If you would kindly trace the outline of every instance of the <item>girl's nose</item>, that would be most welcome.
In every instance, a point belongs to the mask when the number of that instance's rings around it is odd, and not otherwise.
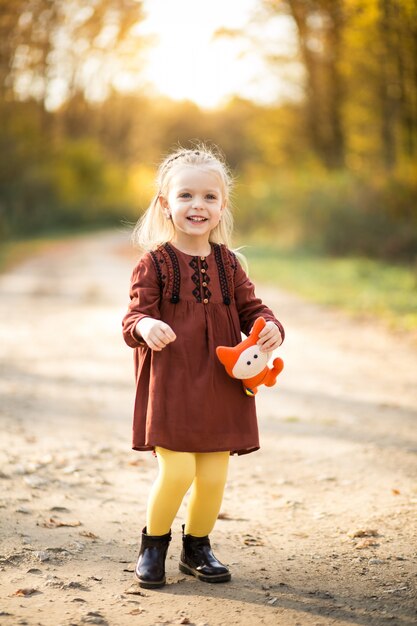
[[[197,209],[203,207],[203,201],[201,197],[195,196],[193,200],[192,206]]]

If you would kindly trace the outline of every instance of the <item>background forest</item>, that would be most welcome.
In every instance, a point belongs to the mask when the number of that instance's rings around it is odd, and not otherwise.
[[[45,231],[134,222],[152,194],[155,167],[161,156],[179,143],[186,145],[197,138],[220,145],[236,177],[235,203],[239,236],[334,255],[355,255],[414,263],[417,245],[417,0],[260,0],[254,20],[267,21],[281,14],[292,21],[298,45],[290,53],[273,55],[265,49],[271,80],[277,72],[286,74],[297,96],[266,105],[236,96],[217,109],[203,109],[189,101],[175,101],[149,93],[145,87],[131,92],[117,88],[121,69],[141,74],[140,66],[133,67],[132,50],[145,49],[149,42],[134,29],[143,18],[143,4],[132,0],[97,0],[87,3],[76,0],[0,0],[0,30],[1,119],[0,136],[0,242]],[[101,75],[104,87],[101,98],[91,98],[85,63],[89,61]],[[246,32],[219,30],[217,37],[245,38]],[[53,103],[53,94],[58,90],[66,95],[58,107]]]

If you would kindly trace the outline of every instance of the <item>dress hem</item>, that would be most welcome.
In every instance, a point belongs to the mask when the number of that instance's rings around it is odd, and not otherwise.
[[[222,448],[198,450],[173,450],[173,448],[166,445],[160,444],[156,444],[154,445],[132,446],[132,449],[136,451],[146,452],[155,450],[155,447],[162,447],[173,451],[180,452],[202,453],[223,452],[230,451],[230,455],[236,455],[240,456],[246,454],[254,452],[260,449],[260,446],[253,446],[246,448],[232,449],[226,448],[222,447]]]

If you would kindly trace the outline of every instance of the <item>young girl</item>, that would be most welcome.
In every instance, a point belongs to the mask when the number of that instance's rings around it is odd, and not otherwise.
[[[140,586],[149,589],[165,585],[165,559],[171,536],[171,526],[186,492],[192,486],[186,521],[183,527],[183,547],[178,569],[203,581],[216,583],[230,581],[230,570],[217,560],[212,551],[208,535],[214,527],[221,505],[230,455],[251,453],[259,448],[255,400],[244,394],[240,380],[230,378],[216,356],[216,346],[233,346],[241,342],[241,331],[248,335],[257,317],[262,316],[268,321],[259,336],[259,349],[270,353],[282,343],[284,332],[280,323],[255,294],[253,285],[229,246],[232,224],[229,202],[231,179],[222,158],[208,148],[194,150],[181,149],[165,159],[159,167],[157,192],[150,206],[135,228],[134,239],[146,252],[133,271],[131,282],[130,305],[123,321],[124,340],[134,349],[136,385],[133,431],[133,449],[143,451],[153,450],[158,458],[159,473],[150,493],[136,572]]]

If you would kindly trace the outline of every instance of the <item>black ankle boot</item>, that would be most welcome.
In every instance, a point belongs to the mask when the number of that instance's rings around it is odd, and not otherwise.
[[[164,586],[166,581],[165,574],[165,561],[169,543],[171,540],[171,532],[161,536],[151,536],[146,533],[146,526],[142,532],[142,540],[138,559],[135,570],[136,577],[139,581],[140,587],[151,589]]]
[[[231,575],[227,567],[220,563],[213,554],[208,536],[200,537],[196,537],[184,534],[184,524],[183,527],[183,546],[179,568],[184,573],[195,576],[200,580],[205,582],[218,583],[230,581]]]

